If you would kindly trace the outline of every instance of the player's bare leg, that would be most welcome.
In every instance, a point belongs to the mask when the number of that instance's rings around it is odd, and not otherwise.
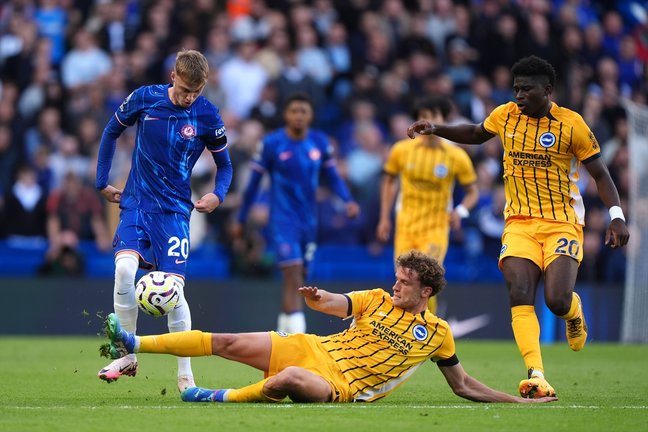
[[[269,368],[272,343],[270,333],[220,334],[197,331],[184,331],[151,336],[136,336],[122,328],[118,319],[115,314],[111,314],[106,318],[105,332],[109,342],[100,348],[101,355],[116,359],[122,359],[135,353],[152,353],[169,354],[181,357],[191,357],[217,355],[227,359],[243,363],[266,372]],[[271,401],[276,399],[265,394],[264,386],[266,380],[241,389],[229,390],[213,390],[192,386],[184,389],[181,395],[183,400],[192,402],[223,401],[223,395],[228,394],[228,399],[233,402],[240,401]]]
[[[298,293],[298,288],[303,285],[304,279],[303,273],[305,268],[301,263],[281,267],[283,283],[282,302],[282,312],[279,316],[277,330],[282,332],[291,333],[305,333],[306,329],[306,325],[303,310],[303,297]]]
[[[294,402],[330,402],[332,397],[331,385],[325,379],[302,368],[293,366],[288,367],[266,381],[263,387],[264,394],[272,399],[279,400],[288,397]]]
[[[183,401],[188,402],[278,402],[288,397],[294,402],[304,402],[323,403],[332,401],[332,391],[328,382],[321,377],[300,367],[290,366],[275,375],[258,382],[239,389],[210,389],[198,387],[187,389],[181,396]]]
[[[580,297],[574,291],[577,276],[578,266],[577,261],[567,256],[560,256],[547,267],[545,274],[545,300],[548,307],[553,313],[566,321],[566,334],[569,346],[572,350],[577,351],[581,350],[585,345],[587,337],[587,326],[582,309],[582,305]]]

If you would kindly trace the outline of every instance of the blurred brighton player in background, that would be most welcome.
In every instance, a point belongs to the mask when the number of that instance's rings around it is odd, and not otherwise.
[[[398,256],[412,249],[421,251],[437,259],[439,263],[443,263],[448,249],[450,227],[455,230],[461,229],[461,219],[468,217],[470,211],[475,205],[479,197],[474,168],[469,156],[463,149],[434,135],[428,135],[396,142],[392,148],[384,167],[384,174],[381,187],[380,219],[377,229],[377,238],[385,243],[389,238],[392,229],[391,214],[399,189],[399,178],[401,193],[397,204],[394,246],[394,255]],[[449,99],[442,96],[425,98],[416,103],[414,110],[414,118],[442,124],[447,119],[452,107]],[[455,182],[459,183],[465,192],[461,203],[452,208],[452,199]],[[437,296],[431,296],[429,306],[431,312],[436,314],[437,306]]]
[[[554,67],[540,57],[530,56],[519,60],[511,69],[514,79],[513,88],[516,101],[500,105],[480,124],[443,125],[424,120],[415,121],[408,130],[409,136],[434,134],[460,143],[480,144],[498,135],[504,147],[504,181],[507,203],[504,211],[506,220],[499,260],[509,294],[514,336],[527,368],[527,379],[521,381],[519,388],[522,396],[535,397],[538,388],[550,388],[549,394],[556,394],[545,379],[540,347],[540,328],[534,305],[539,280],[544,274],[544,297],[547,306],[554,314],[566,321],[566,335],[570,349],[580,351],[586,343],[587,329],[580,297],[574,291],[578,268],[583,256],[583,230],[585,209],[577,185],[579,164],[583,164],[596,183],[601,200],[609,208],[610,222],[606,235],[606,244],[614,248],[626,245],[629,237],[617,190],[602,159],[597,139],[579,114],[552,102],[551,97],[556,78]]]
[[[337,171],[336,164],[328,138],[324,133],[310,128],[313,117],[313,103],[306,94],[296,93],[288,97],[283,109],[285,127],[268,134],[264,139],[262,147],[256,156],[252,174],[246,189],[233,231],[235,236],[241,236],[250,208],[256,197],[260,182],[265,172],[270,175],[270,216],[269,227],[271,240],[275,249],[277,264],[281,271],[283,280],[282,310],[278,318],[277,330],[289,333],[302,333],[306,331],[306,324],[303,312],[303,302],[298,290],[303,283],[316,249],[317,220],[316,193],[322,174],[328,181],[328,185],[346,204],[347,217],[355,217],[359,211],[358,205],[353,201],[347,188]]]
[[[416,369],[428,359],[436,363],[454,393],[471,401],[522,403],[556,401],[555,397],[522,398],[494,390],[467,374],[457,358],[454,339],[448,323],[432,314],[427,308],[429,297],[438,294],[446,285],[443,268],[436,260],[418,251],[412,251],[396,258],[396,280],[392,288],[393,296],[381,289],[351,292],[346,294],[331,293],[314,287],[301,287],[298,291],[311,309],[342,318],[353,318],[350,328],[341,333],[327,336],[300,333],[288,335],[276,332],[223,334],[195,331],[149,336],[137,336],[122,329],[116,316],[112,313],[106,320],[106,333],[110,342],[100,348],[103,354],[114,358],[131,353],[162,353],[183,356],[205,356],[216,355],[251,366],[264,372],[266,379],[239,389],[213,390],[199,387],[187,388],[180,397],[186,402],[277,402],[287,397],[296,402],[371,402],[382,399],[411,377]]]
[[[184,281],[189,253],[189,221],[192,208],[202,213],[211,213],[222,203],[231,181],[232,173],[225,128],[217,107],[200,95],[208,79],[209,67],[205,57],[197,51],[183,50],[177,54],[175,66],[171,74],[171,84],[154,85],[141,87],[127,97],[106,126],[101,141],[97,166],[96,187],[109,202],[119,203],[121,210],[120,219],[113,242],[115,261],[114,309],[124,328],[135,333],[138,311],[134,289],[135,278],[138,267],[163,271],[174,275],[180,287],[180,298],[178,304],[168,315],[168,327],[171,332],[191,330],[190,310],[184,295]],[[128,127],[137,124],[137,135],[130,173],[123,192],[107,183],[118,136]],[[190,178],[193,167],[205,148],[212,152],[217,168],[214,190],[193,203],[191,199]],[[135,376],[138,365],[135,355],[131,354],[113,362],[99,372],[99,378],[108,382],[116,380],[122,375]],[[178,357],[178,387],[180,391],[195,385],[189,357]]]

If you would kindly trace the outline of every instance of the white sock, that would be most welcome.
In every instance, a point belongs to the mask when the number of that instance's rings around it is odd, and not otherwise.
[[[135,295],[135,289],[134,285],[137,270],[139,266],[139,259],[134,255],[125,253],[118,255],[115,259],[114,305],[115,313],[119,320],[122,328],[132,333],[136,333],[138,310]]]
[[[178,332],[191,330],[191,315],[188,303],[185,298],[184,293],[184,280],[179,277],[175,277],[180,287],[180,293],[178,303],[174,309],[168,314],[168,328],[170,332]],[[186,375],[193,376],[193,373],[191,367],[191,357],[177,357],[178,365],[178,376]]]
[[[544,379],[544,373],[538,370],[533,370],[531,374],[531,378],[539,377]]]
[[[299,311],[300,312],[295,312],[287,314],[286,321],[287,333],[295,334],[298,333],[306,333],[306,324],[305,317],[303,312]]]
[[[278,314],[277,325],[277,332],[281,332],[288,333],[287,326],[288,328],[287,322],[288,318],[287,314],[283,313]]]

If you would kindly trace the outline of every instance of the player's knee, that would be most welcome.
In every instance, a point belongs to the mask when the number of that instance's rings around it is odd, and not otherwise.
[[[168,320],[168,327],[170,332],[187,331],[191,329],[191,320],[185,318],[175,319],[170,312]]]
[[[568,313],[571,305],[571,295],[561,293],[559,294],[545,293],[545,303],[550,311],[554,314],[558,316],[564,315]]]
[[[276,375],[273,380],[269,380],[266,384],[269,390],[290,393],[301,390],[304,386],[305,381],[303,371],[303,369],[295,366],[289,366]]]
[[[529,304],[533,304],[534,291],[530,285],[530,284],[522,282],[515,282],[507,284],[508,289],[509,293],[509,298],[512,305]]]
[[[115,278],[120,281],[134,281],[139,264],[138,260],[135,256],[128,254],[118,256],[115,260]]]
[[[225,333],[212,333],[212,352],[216,355],[227,357],[236,353],[239,351],[239,347],[241,343],[241,338],[239,334]]]

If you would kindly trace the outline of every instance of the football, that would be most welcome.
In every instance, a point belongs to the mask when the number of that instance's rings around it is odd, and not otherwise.
[[[151,316],[160,317],[166,315],[177,305],[179,298],[179,284],[173,275],[164,272],[156,271],[148,273],[139,279],[135,288],[135,293],[139,309]]]

